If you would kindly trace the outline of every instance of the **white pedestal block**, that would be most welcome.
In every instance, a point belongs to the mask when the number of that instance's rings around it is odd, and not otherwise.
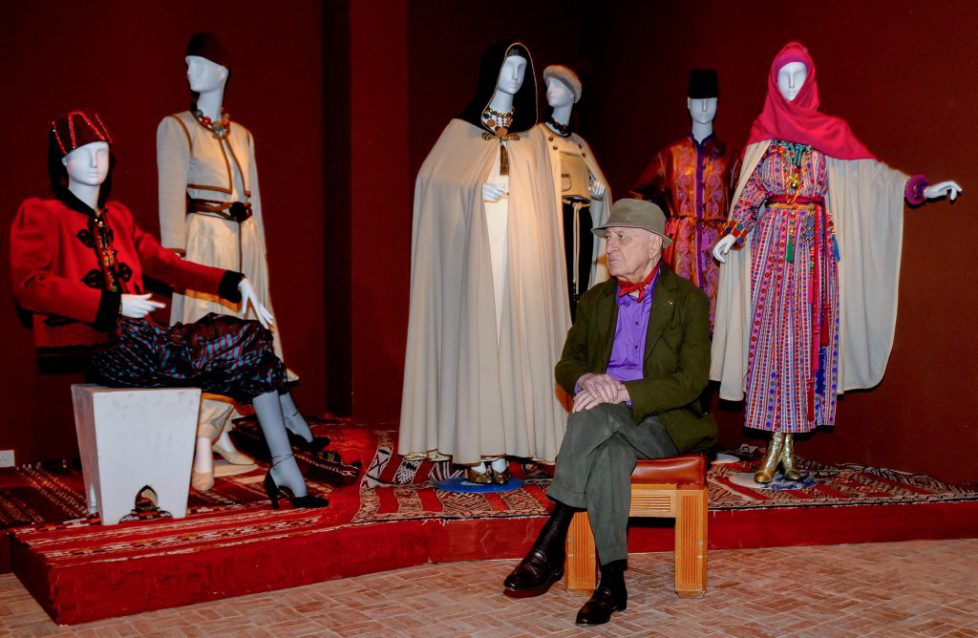
[[[116,524],[134,508],[136,496],[147,486],[157,495],[157,506],[177,519],[186,516],[187,504],[201,392],[200,388],[120,389],[88,384],[75,384],[72,389],[76,429],[82,462],[89,513],[101,513],[103,525]]]

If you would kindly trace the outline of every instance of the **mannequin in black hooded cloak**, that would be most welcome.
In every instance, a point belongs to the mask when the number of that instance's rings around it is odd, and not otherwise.
[[[537,123],[537,92],[530,53],[522,43],[500,42],[484,54],[476,96],[463,113],[448,124],[422,166],[416,180],[412,245],[411,297],[399,444],[402,455],[452,460],[470,467],[466,478],[478,483],[507,481],[505,455],[553,462],[563,437],[567,417],[556,392],[552,370],[570,322],[558,213],[545,141]]]

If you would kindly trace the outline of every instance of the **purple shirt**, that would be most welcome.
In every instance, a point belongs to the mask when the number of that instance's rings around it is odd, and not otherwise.
[[[655,275],[649,286],[647,293],[643,295],[643,299],[639,301],[629,294],[617,297],[618,315],[612,352],[606,373],[612,377],[622,382],[640,379],[644,377],[643,363],[645,351],[645,344],[654,291],[660,275],[661,271]]]

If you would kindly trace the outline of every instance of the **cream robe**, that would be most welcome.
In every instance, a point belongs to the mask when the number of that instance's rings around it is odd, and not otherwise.
[[[554,461],[563,436],[567,417],[558,397],[553,371],[570,324],[562,249],[562,237],[544,141],[538,128],[520,134],[520,139],[507,142],[510,166],[507,220],[507,264],[498,336],[492,266],[482,189],[499,154],[499,142],[483,139],[483,130],[456,118],[449,123],[422,166],[416,179],[412,249],[411,295],[399,442],[400,453],[438,458],[452,457],[456,463],[473,464],[484,458],[505,455]]]
[[[592,151],[587,143],[580,135],[573,133],[565,138],[555,133],[543,122],[538,125],[545,138],[550,162],[558,216],[562,214],[562,201],[560,163],[560,152],[565,146],[572,147],[565,150],[575,150],[582,156],[593,178],[605,185],[606,190],[601,199],[592,199],[590,209],[593,228],[605,223],[613,201],[610,185],[600,168]],[[605,240],[592,235],[592,268],[587,289],[608,279],[607,259],[604,253]]]
[[[159,209],[162,244],[167,247],[186,250],[186,259],[211,266],[243,272],[255,288],[259,301],[271,311],[263,221],[252,135],[245,127],[232,121],[230,134],[223,142],[196,121],[189,111],[165,117],[160,123],[157,133],[157,154],[159,178]],[[193,292],[189,295],[173,294],[170,323],[195,321],[210,313],[237,315],[238,307],[211,295]],[[208,214],[187,214],[186,196],[191,198],[225,202],[246,201],[252,204],[252,217],[241,224]],[[273,330],[276,354],[282,359],[282,351],[277,329]],[[249,308],[248,319],[254,319],[253,309]]]
[[[872,387],[881,383],[892,346],[895,329],[903,229],[904,190],[908,176],[875,160],[839,160],[827,156],[828,196],[826,206],[834,221],[841,258],[838,264],[840,307],[839,377],[838,392]],[[752,307],[750,233],[743,248],[730,250],[721,266],[710,378],[721,382],[719,395],[722,399],[738,401],[744,398],[749,349],[748,345]],[[746,149],[740,178],[730,208],[736,207],[743,187],[771,142],[765,141],[752,144]]]
[[[157,149],[161,243],[168,248],[184,250],[186,259],[211,266],[242,272],[252,284],[261,303],[274,313],[270,299],[262,212],[252,134],[243,126],[234,121],[226,141],[222,141],[198,123],[189,111],[162,118],[157,131]],[[212,312],[224,315],[238,315],[238,306],[212,295],[191,291],[187,296],[174,292],[171,302],[171,324],[193,322]],[[241,224],[208,214],[188,214],[186,197],[228,202],[249,201],[252,205],[252,217]],[[223,402],[206,399],[202,401],[197,435],[216,440],[232,415],[232,406]],[[283,355],[278,330],[273,326],[274,349],[280,359]],[[246,318],[256,319],[250,306]]]

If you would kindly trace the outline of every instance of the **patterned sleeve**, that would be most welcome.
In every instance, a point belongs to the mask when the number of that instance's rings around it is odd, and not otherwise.
[[[724,234],[731,234],[737,237],[737,244],[741,245],[757,220],[761,207],[769,196],[769,192],[764,182],[763,175],[769,160],[767,154],[757,165],[745,183],[736,204],[732,209],[729,220],[724,229]]]

